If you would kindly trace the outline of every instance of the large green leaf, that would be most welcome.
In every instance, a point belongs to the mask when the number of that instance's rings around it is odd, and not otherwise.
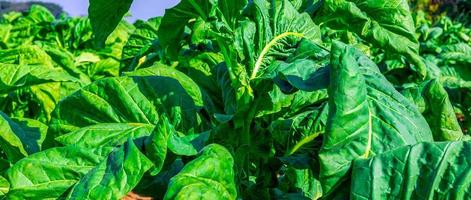
[[[318,14],[315,17],[316,22],[323,23],[336,29],[347,30],[356,33],[367,41],[388,52],[401,54],[407,56],[416,66],[417,70],[421,76],[425,77],[427,71],[425,66],[418,55],[419,49],[419,44],[415,35],[415,25],[409,7],[407,0],[325,0]]]
[[[426,121],[422,116],[415,105],[410,102],[394,89],[393,85],[386,80],[375,64],[359,51],[340,42],[333,42],[332,51],[329,96],[329,118],[322,148],[320,153],[321,171],[320,177],[325,194],[331,194],[343,182],[348,179],[348,174],[353,161],[358,158],[366,158],[404,145],[433,140],[431,131]]]
[[[71,76],[66,72],[59,68],[54,68],[45,66],[33,65],[27,65],[5,64],[0,64],[0,93],[7,93],[15,90],[21,88],[26,87],[33,86],[45,83],[58,82],[74,82],[79,80]]]
[[[178,76],[178,71],[169,68],[161,71],[163,76],[143,76],[112,78],[103,79],[83,88],[62,100],[56,107],[50,125],[53,131],[51,137],[57,137],[69,132],[69,134],[58,139],[66,144],[73,143],[75,139],[81,138],[80,144],[88,146],[122,144],[129,137],[140,137],[150,135],[152,128],[157,122],[159,114],[167,115],[176,129],[191,132],[199,129],[200,118],[197,112],[202,104],[201,99],[197,99],[199,88],[191,83],[191,78]]]
[[[133,72],[126,73],[127,76],[154,76],[167,77],[172,78],[178,81],[191,97],[193,101],[196,106],[203,106],[203,97],[201,92],[198,86],[191,78],[187,76],[183,73],[171,67],[167,66],[157,63],[151,67],[143,69],[138,70]]]
[[[169,186],[164,198],[166,200],[174,200],[185,199],[189,200],[198,199],[231,200],[235,200],[237,196],[237,192],[234,178],[233,163],[233,159],[230,153],[222,146],[216,144],[212,144],[205,147],[199,157],[185,165],[185,167],[175,176],[170,181]]]
[[[44,199],[51,198],[56,199],[63,195],[68,189],[76,183],[87,173],[106,158],[112,149],[108,148],[91,149],[73,146],[54,148],[39,152],[22,159],[13,165],[6,173],[6,177],[10,184],[10,190],[7,195],[7,199],[30,199],[40,197]]]
[[[42,49],[38,46],[34,45],[27,45],[12,49],[0,50],[0,63],[8,64],[31,65],[41,65],[49,67],[52,67],[52,60],[50,56]]]
[[[47,130],[47,126],[38,121],[30,119],[11,119],[2,112],[0,112],[0,147],[5,154],[8,160],[12,162],[15,162],[20,159],[31,154],[41,151],[42,143],[45,139]]]
[[[87,173],[71,190],[67,199],[119,199],[123,197],[137,185],[144,174],[152,165],[152,163],[145,155],[141,153],[132,140],[128,140],[128,142],[114,151],[104,160],[98,165]]]
[[[471,199],[471,169],[469,166],[471,162],[471,142],[454,142],[420,143],[418,144],[405,146],[380,154],[368,159],[359,159],[354,162],[352,176],[351,199],[359,199],[363,200],[370,199]]]
[[[133,1],[134,0],[119,0],[111,2],[104,0],[89,0],[90,5],[89,6],[88,11],[91,23],[95,34],[95,38],[98,46],[103,47],[108,37],[115,29],[121,21],[123,17],[128,11]]]
[[[64,145],[70,145],[75,144],[80,146],[89,147],[94,147],[107,146],[112,147],[120,145],[127,141],[128,137],[134,138],[138,138],[147,136],[151,133],[154,128],[154,125],[149,123],[99,123],[99,124],[88,126],[58,137],[55,139]]]

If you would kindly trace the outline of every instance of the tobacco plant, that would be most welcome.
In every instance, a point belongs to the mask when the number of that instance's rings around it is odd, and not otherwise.
[[[34,5],[28,13],[6,13],[0,22],[0,138],[0,195],[6,199],[121,199],[130,193],[160,199],[471,199],[471,146],[469,132],[471,107],[470,100],[471,28],[444,16],[433,22],[421,10],[412,13],[406,0],[349,1],[345,0],[304,1],[299,0],[183,0],[173,8],[167,9],[164,16],[130,24],[123,19],[132,4],[132,0],[90,0],[89,17],[72,18],[64,15],[56,19],[44,8]]]

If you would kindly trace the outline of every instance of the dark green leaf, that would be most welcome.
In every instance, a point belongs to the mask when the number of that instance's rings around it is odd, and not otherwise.
[[[375,64],[359,51],[340,42],[334,42],[332,48],[332,55],[329,94],[329,118],[322,148],[320,153],[321,171],[320,177],[325,194],[331,194],[343,182],[348,179],[348,175],[353,161],[358,158],[366,158],[404,145],[413,144],[424,141],[433,141],[432,134],[429,126],[416,107],[394,89],[393,85],[389,83],[379,71]]]
[[[404,146],[375,156],[369,159],[359,159],[354,162],[352,176],[352,188],[351,199],[429,199],[467,199],[471,198],[471,181],[470,177],[471,173],[469,166],[471,162],[471,142],[438,142],[436,143],[421,143],[414,145]]]
[[[89,0],[89,6],[88,11],[90,19],[95,35],[95,39],[99,47],[103,47],[108,37],[115,29],[121,21],[123,17],[128,11],[130,7],[133,0],[119,0],[111,2],[104,0]]]

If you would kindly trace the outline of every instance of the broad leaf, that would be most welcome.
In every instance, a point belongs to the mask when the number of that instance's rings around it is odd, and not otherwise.
[[[314,19],[318,22],[323,23],[336,29],[348,30],[357,34],[367,41],[388,52],[401,54],[407,56],[416,65],[416,69],[420,76],[425,77],[427,72],[425,66],[418,55],[419,51],[419,45],[415,33],[415,25],[409,8],[408,1],[404,0],[325,0],[320,10]]]
[[[89,0],[90,5],[89,6],[88,11],[90,19],[95,35],[95,39],[99,47],[103,47],[108,37],[115,29],[121,21],[123,17],[128,11],[130,7],[133,0],[119,0],[111,2],[104,0]]]
[[[312,20],[307,13],[299,13],[288,0],[280,0],[272,1],[271,4],[264,0],[255,0],[248,5],[254,22],[243,21],[236,33],[236,48],[239,54],[242,55],[252,71],[251,79],[258,77],[258,73],[263,71],[264,67],[268,65],[274,60],[287,55],[293,52],[297,43],[303,38],[311,41],[320,43],[320,29]]]
[[[161,45],[166,51],[169,57],[176,57],[181,47],[180,40],[184,31],[184,30],[190,19],[202,18],[203,20],[207,20],[210,16],[209,17],[210,12],[214,9],[215,0],[183,0],[174,7],[166,10],[165,14],[162,19],[158,32],[158,37],[160,41]]]
[[[169,186],[164,198],[166,200],[174,200],[185,199],[189,200],[205,198],[217,200],[235,200],[237,196],[237,192],[234,178],[233,163],[233,159],[230,153],[222,146],[216,144],[212,144],[205,147],[199,157],[185,165],[185,167],[175,176],[170,181]]]
[[[132,140],[128,140],[128,142],[114,151],[98,165],[87,173],[71,190],[67,199],[119,199],[123,197],[137,185],[144,174],[152,165],[152,163],[145,155],[141,153]]]
[[[75,145],[87,147],[99,147],[103,146],[114,147],[123,144],[130,138],[138,138],[142,137],[149,136],[154,128],[154,124],[144,123],[99,123],[99,124],[88,126],[69,133],[56,138],[57,141],[64,145]]]
[[[0,50],[0,63],[8,64],[29,65],[40,65],[50,67],[52,67],[52,60],[50,56],[42,49],[38,46],[34,45],[24,45],[26,46],[19,47],[14,49]]]
[[[154,52],[158,45],[158,41],[157,32],[159,28],[161,20],[161,16],[156,18],[152,18],[145,22],[141,21],[135,22],[136,29],[130,36],[123,48],[122,59],[122,67],[129,70],[133,70],[139,67],[144,61],[156,59],[153,57],[158,57],[158,52]]]
[[[38,121],[30,119],[22,119],[12,120],[2,112],[0,112],[0,147],[5,154],[8,160],[12,162],[15,162],[20,159],[34,153],[41,151],[42,142],[43,142],[46,136],[47,126]]]
[[[417,86],[407,87],[401,92],[419,107],[424,116],[431,128],[435,141],[453,141],[462,139],[464,136],[456,116],[454,109],[446,91],[438,81],[434,79],[435,80],[428,81]]]
[[[7,199],[30,199],[40,197],[45,199],[50,198],[56,199],[63,195],[68,189],[76,183],[87,173],[108,156],[112,149],[108,148],[91,149],[74,146],[68,146],[66,147],[58,147],[39,152],[22,159],[13,165],[6,173],[6,178],[10,184],[10,190],[7,195]]]
[[[164,76],[143,76],[141,77],[127,77],[102,79],[88,86],[83,88],[62,100],[57,106],[53,114],[52,120],[50,125],[55,135],[50,135],[56,137],[72,131],[77,131],[70,134],[78,134],[75,136],[69,136],[73,138],[81,138],[83,134],[91,134],[86,136],[89,140],[94,140],[94,135],[105,133],[103,129],[108,127],[102,125],[112,123],[117,124],[109,127],[105,132],[109,132],[118,131],[122,136],[116,137],[102,136],[100,143],[111,143],[124,140],[118,140],[131,136],[142,136],[147,134],[140,132],[146,130],[151,130],[147,125],[156,125],[158,118],[158,113],[167,115],[178,130],[187,131],[193,131],[198,129],[199,122],[199,117],[197,112],[200,108],[201,100],[199,102],[193,99],[189,94],[199,94],[198,88],[191,87],[191,88],[186,87],[185,83],[173,78]],[[129,126],[143,127],[143,129],[134,129]],[[97,141],[83,141],[87,143],[93,144]],[[119,131],[115,128],[124,128]]]
[[[45,83],[58,82],[70,82],[77,81],[77,79],[71,76],[66,72],[59,68],[55,68],[43,66],[26,65],[4,64],[0,64],[0,94],[9,92],[25,87],[33,86]]]
[[[449,142],[421,143],[414,145],[405,146],[375,156],[369,159],[359,159],[354,162],[352,176],[351,199],[355,200],[374,199],[471,199],[471,179],[469,178],[471,174],[471,169],[468,164],[471,163],[471,142]]]
[[[175,131],[169,121],[167,117],[163,116],[160,119],[154,130],[150,136],[150,137],[146,138],[145,143],[145,155],[153,162],[154,166],[151,172],[151,175],[155,175],[159,173],[162,168],[164,164],[167,153],[167,148],[168,138],[171,133]]]
[[[386,80],[375,64],[359,51],[340,42],[334,42],[332,48],[331,66],[329,94],[329,117],[322,147],[320,154],[321,170],[320,178],[325,194],[331,194],[343,182],[348,179],[348,174],[351,168],[352,161],[358,158],[366,158],[404,145],[413,144],[424,141],[433,141],[431,131],[426,121],[414,105],[394,89],[393,85]]]

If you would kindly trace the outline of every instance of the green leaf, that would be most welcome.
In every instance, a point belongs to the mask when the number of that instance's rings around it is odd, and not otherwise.
[[[10,119],[7,115],[0,111],[0,147],[5,154],[8,160],[12,162],[15,162],[28,155],[41,151],[42,142],[43,142],[46,136],[47,126],[38,121],[30,119],[20,119],[14,120]]]
[[[185,167],[175,176],[170,181],[169,186],[164,198],[166,200],[190,199],[189,200],[205,198],[217,200],[219,199],[230,200],[235,200],[237,196],[237,192],[234,178],[233,163],[233,159],[230,153],[222,146],[216,144],[212,144],[205,147],[199,157],[185,165]]]
[[[303,59],[299,59],[291,63],[287,63],[278,61],[273,63],[268,67],[270,71],[270,75],[273,80],[283,92],[291,93],[297,90],[310,91],[310,92],[327,88],[327,84],[329,81],[329,70],[324,65],[320,65],[312,60]]]
[[[10,189],[10,184],[7,179],[6,179],[2,176],[0,176],[0,198],[2,198],[2,199],[6,196]]]
[[[123,197],[135,187],[143,176],[146,171],[151,168],[152,163],[144,154],[143,155],[130,138],[127,143],[114,151],[104,160],[98,165],[81,178],[79,182],[72,188],[67,199],[119,199]]]
[[[230,28],[234,29],[240,16],[242,11],[243,11],[244,6],[246,6],[248,0],[218,0],[218,7],[220,11],[221,11],[224,18],[224,21],[228,24]]]
[[[274,140],[280,145],[286,148],[287,151],[286,154],[289,155],[293,154],[314,141],[318,137],[325,132],[327,122],[328,114],[328,105],[326,104],[322,106],[317,108],[312,108],[308,110],[290,117],[286,118],[279,119],[272,121],[269,127],[270,132],[272,135]]]
[[[283,193],[276,199],[282,199],[293,200],[297,199],[308,200],[308,199],[312,200],[316,200],[322,197],[322,190],[321,185],[318,179],[316,179],[314,173],[309,169],[295,169],[291,167],[286,168],[282,170],[282,175],[278,178],[279,184],[278,190]]]
[[[183,138],[178,136],[176,132],[177,131],[171,131],[169,135],[168,142],[168,144],[167,144],[170,151],[171,151],[177,155],[182,155],[189,156],[196,155],[198,152],[192,144],[188,141]]]
[[[145,143],[145,155],[153,162],[154,166],[151,172],[151,175],[157,175],[163,167],[167,153],[167,148],[168,138],[171,133],[175,131],[169,121],[167,117],[162,116],[159,121],[155,128],[150,137],[146,138]]]
[[[239,54],[243,54],[246,60],[250,64],[249,69],[252,69],[251,79],[258,77],[258,72],[268,65],[274,60],[287,55],[293,52],[296,45],[303,38],[313,42],[320,43],[320,28],[315,24],[307,13],[299,13],[288,0],[280,0],[274,1],[270,4],[264,0],[255,0],[249,6],[250,11],[254,22],[243,22],[243,26],[239,26],[241,30],[236,30],[236,48]]]
[[[420,76],[425,77],[427,72],[425,65],[420,59],[419,54],[419,44],[415,35],[415,25],[409,8],[408,1],[404,0],[374,0],[362,1],[340,0],[325,0],[318,14],[313,18],[318,22],[337,29],[350,31],[356,33],[367,41],[388,52],[402,54],[409,58],[416,66],[416,70]]]
[[[320,154],[321,171],[320,178],[326,195],[333,193],[337,187],[346,180],[353,161],[358,158],[366,158],[404,145],[413,144],[424,141],[433,141],[431,131],[426,121],[415,106],[394,89],[393,85],[386,80],[375,64],[359,51],[340,42],[333,42],[332,51],[329,96],[329,117],[322,147]]]
[[[108,37],[115,29],[121,21],[123,17],[128,11],[133,1],[134,0],[119,0],[111,2],[104,0],[89,0],[90,5],[89,6],[88,11],[90,19],[95,35],[95,39],[99,47],[103,47]]]
[[[180,42],[183,32],[184,34],[185,27],[188,23],[190,19],[202,18],[204,20],[208,19],[210,13],[214,8],[215,0],[183,0],[174,7],[166,10],[161,22],[158,32],[158,37],[162,47],[166,52],[168,56],[172,58],[176,58],[181,48]]]
[[[109,147],[113,147],[118,146],[125,143],[129,138],[138,138],[142,137],[149,136],[154,128],[154,124],[142,123],[99,123],[99,124],[88,126],[58,137],[55,139],[64,145],[73,145],[73,144],[90,148],[106,146]]]
[[[161,21],[161,17],[157,17],[148,20],[147,22],[142,21],[138,21],[135,23],[136,29],[130,36],[123,48],[122,59],[122,68],[126,67],[125,68],[129,70],[133,70],[141,65],[142,59],[149,60],[156,55],[151,54],[154,50],[158,48],[158,39],[157,32],[159,28]]]
[[[177,130],[191,133],[199,130],[201,121],[198,113],[201,103],[195,100],[190,95],[200,94],[198,87],[190,82],[188,88],[186,80],[192,81],[187,77],[175,76],[183,81],[165,76],[159,76],[139,76],[101,79],[83,88],[62,100],[55,108],[50,125],[52,131],[50,137],[58,137],[67,133],[74,132],[58,140],[67,144],[73,143],[74,139],[81,138],[87,139],[80,143],[87,146],[123,144],[125,138],[132,136],[137,137],[148,136],[157,122],[159,115],[166,115]],[[178,71],[168,68],[174,71],[162,70],[162,75],[179,75]],[[172,72],[169,74],[164,72]]]
[[[471,142],[449,142],[421,143],[414,145],[405,146],[380,154],[368,159],[359,159],[354,162],[352,176],[351,199],[416,199],[467,199],[471,198],[471,184],[469,163],[471,163]]]
[[[20,88],[33,86],[45,83],[58,82],[74,82],[78,80],[71,76],[66,72],[59,68],[55,68],[43,66],[26,65],[6,64],[0,64],[0,94],[4,94],[18,89]]]
[[[132,72],[125,73],[125,75],[130,76],[153,76],[168,77],[177,80],[192,98],[195,105],[203,107],[203,96],[197,84],[189,77],[183,73],[171,67],[167,66],[158,63],[150,67],[142,69]]]
[[[437,79],[425,82],[420,85],[413,87],[408,87],[401,91],[405,96],[412,100],[412,102],[416,103],[418,107],[424,107],[421,111],[431,128],[435,141],[454,141],[462,139],[464,136],[454,110],[452,104],[446,91]]]
[[[30,199],[40,197],[46,199],[51,198],[56,199],[63,195],[68,189],[76,183],[87,173],[108,156],[112,149],[110,148],[104,148],[92,149],[74,146],[69,146],[65,147],[58,147],[42,151],[24,158],[13,165],[6,173],[6,178],[10,183],[10,190],[7,195],[7,199]]]
[[[29,65],[42,65],[48,67],[52,67],[52,60],[50,56],[42,49],[38,46],[34,45],[27,45],[12,49],[0,50],[0,63],[8,64]]]

